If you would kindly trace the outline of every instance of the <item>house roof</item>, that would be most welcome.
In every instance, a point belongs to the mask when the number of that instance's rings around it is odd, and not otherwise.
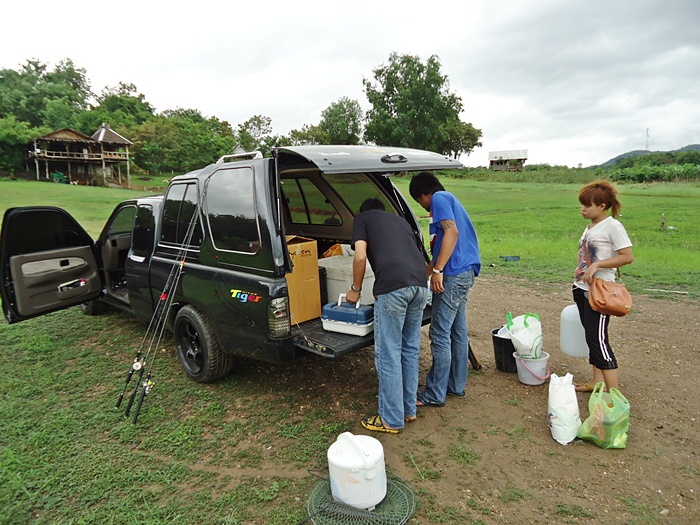
[[[489,161],[506,160],[526,160],[528,156],[528,150],[508,150],[504,151],[495,151],[489,152]]]
[[[133,145],[133,143],[116,132],[111,129],[107,124],[103,123],[100,128],[90,137],[70,128],[63,128],[33,139],[34,140],[39,140],[65,142],[96,143],[102,143],[124,145]]]
[[[133,145],[133,143],[111,129],[106,123],[102,123],[100,129],[93,134],[91,138],[99,142],[115,144]]]
[[[78,142],[91,143],[95,141],[86,135],[72,129],[66,127],[36,138],[35,140],[57,141],[64,142]]]

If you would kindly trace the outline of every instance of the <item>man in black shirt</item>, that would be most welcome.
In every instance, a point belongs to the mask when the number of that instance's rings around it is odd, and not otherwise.
[[[354,251],[352,285],[346,296],[349,302],[359,301],[367,260],[372,268],[375,278],[373,293],[376,298],[374,310],[375,365],[379,379],[378,414],[362,419],[362,426],[368,430],[392,433],[398,433],[406,423],[416,419],[416,398],[418,383],[418,362],[420,347],[420,329],[428,294],[425,261],[418,247],[417,239],[407,221],[397,215],[386,212],[383,203],[378,199],[365,199],[354,222],[352,243]]]

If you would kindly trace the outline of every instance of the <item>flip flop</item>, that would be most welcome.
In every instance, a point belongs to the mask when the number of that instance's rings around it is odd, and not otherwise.
[[[376,415],[361,419],[362,426],[366,429],[372,431],[383,432],[393,434],[398,434],[400,431],[400,429],[392,428],[384,425],[380,416],[379,415]]]
[[[580,384],[574,384],[575,390],[577,392],[593,392],[594,388],[593,386],[588,383],[584,383]]]
[[[417,407],[444,407],[446,403],[440,403],[423,401],[419,399],[417,399],[416,404]]]
[[[417,418],[416,416],[409,417],[405,416],[404,417],[404,421],[408,423],[415,422]]]

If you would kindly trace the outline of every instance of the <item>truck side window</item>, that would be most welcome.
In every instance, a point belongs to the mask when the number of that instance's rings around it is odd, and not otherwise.
[[[148,257],[152,250],[154,237],[154,227],[155,225],[152,206],[148,205],[139,205],[134,222],[132,238],[132,251],[135,256],[140,257]]]
[[[198,197],[196,183],[188,184],[175,184],[170,187],[166,196],[164,204],[161,237],[161,242],[179,245],[184,243],[195,212],[198,208]],[[200,246],[203,239],[203,232],[201,224],[197,221],[189,246]]]
[[[243,167],[231,169],[223,169],[215,172],[208,181],[206,201],[207,205],[207,216],[213,244],[217,250],[251,253],[256,253],[260,245],[260,238],[255,204],[256,200],[254,184],[254,173],[251,167]]]
[[[126,206],[121,208],[110,224],[107,234],[108,237],[119,235],[126,235],[131,234],[136,209],[135,206]]]

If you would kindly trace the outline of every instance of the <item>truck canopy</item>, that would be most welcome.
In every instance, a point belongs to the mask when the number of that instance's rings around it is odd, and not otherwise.
[[[341,173],[361,173],[370,172],[388,173],[411,172],[426,170],[458,169],[464,167],[460,162],[447,156],[422,150],[381,146],[338,146],[315,145],[311,146],[301,146],[279,147],[274,150],[274,154],[284,160],[292,163],[291,159],[283,159],[287,154],[301,157],[318,167],[325,174]]]

